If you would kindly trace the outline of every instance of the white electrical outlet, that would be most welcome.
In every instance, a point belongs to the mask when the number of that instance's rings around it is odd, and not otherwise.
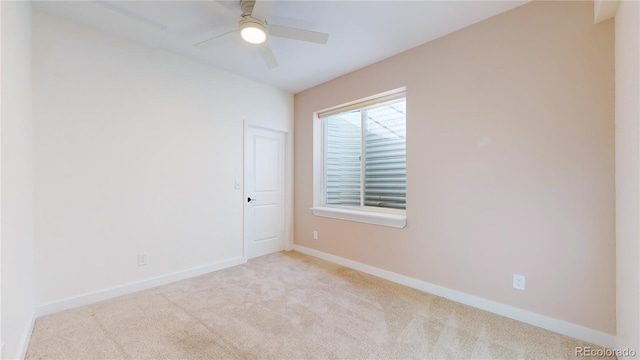
[[[241,188],[241,182],[238,180],[236,180],[234,184],[234,186],[236,190],[240,190]]]
[[[147,254],[145,253],[139,253],[138,256],[138,266],[146,266],[147,264]]]
[[[313,238],[314,240],[318,240],[318,231],[313,231]]]
[[[516,289],[524,291],[525,289],[525,281],[526,279],[524,275],[516,274],[514,274],[513,277],[513,288]]]

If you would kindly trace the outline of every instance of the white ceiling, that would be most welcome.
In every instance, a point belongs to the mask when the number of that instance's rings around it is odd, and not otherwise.
[[[269,70],[256,49],[236,36],[230,36],[213,48],[203,50],[194,48],[193,44],[237,28],[237,24],[217,13],[202,1],[69,1],[45,1],[33,2],[36,10],[65,18],[115,36],[126,38],[149,46],[168,50],[254,80],[294,93],[298,92],[394,55],[521,5],[528,1],[336,1],[282,0],[275,3],[267,19],[268,23],[302,28],[330,34],[326,45],[322,45],[281,38],[271,37],[269,41],[279,66]],[[224,5],[240,14],[239,1],[223,1]]]

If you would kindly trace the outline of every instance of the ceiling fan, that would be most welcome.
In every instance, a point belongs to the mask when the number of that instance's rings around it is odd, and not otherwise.
[[[195,47],[203,49],[215,46],[216,43],[223,38],[234,33],[238,30],[243,40],[251,44],[257,45],[259,51],[268,68],[271,69],[278,66],[277,62],[267,40],[269,36],[273,36],[286,38],[322,44],[326,44],[328,38],[328,34],[284,26],[268,24],[266,19],[271,9],[274,4],[275,0],[240,0],[240,6],[242,10],[242,14],[238,15],[226,7],[216,0],[209,0],[205,2],[220,14],[225,16],[231,20],[238,23],[238,29],[222,34],[210,39],[194,44]]]

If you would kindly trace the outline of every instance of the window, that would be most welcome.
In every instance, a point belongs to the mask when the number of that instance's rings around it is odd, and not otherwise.
[[[405,211],[406,207],[406,104],[405,91],[401,90],[388,93],[318,113],[314,130],[314,167],[315,171],[314,182],[314,215],[324,216],[397,227],[404,227],[406,223]]]

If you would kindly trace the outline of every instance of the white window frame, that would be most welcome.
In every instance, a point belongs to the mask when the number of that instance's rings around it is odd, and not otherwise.
[[[325,159],[324,138],[324,126],[319,114],[325,114],[339,109],[358,108],[365,107],[371,103],[383,102],[388,98],[406,96],[406,89],[404,87],[330,108],[314,113],[313,124],[313,206],[311,209],[314,215],[324,217],[392,227],[397,228],[402,228],[406,227],[406,210],[385,208],[366,206],[356,207],[333,205],[328,205],[325,203],[326,195]]]

